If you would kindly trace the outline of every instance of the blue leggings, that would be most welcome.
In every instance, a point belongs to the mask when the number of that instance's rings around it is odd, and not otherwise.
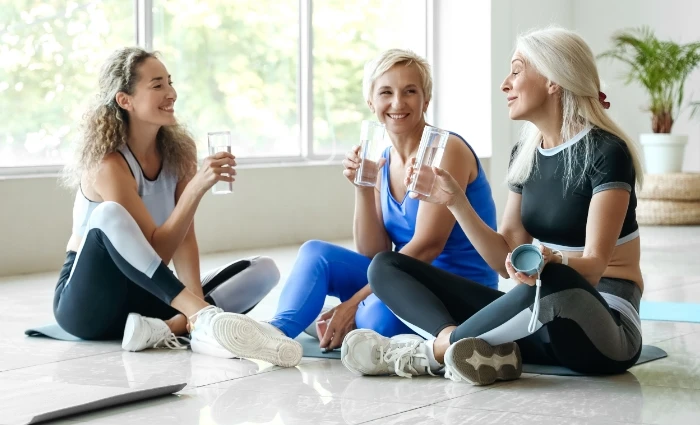
[[[367,272],[371,259],[355,252],[323,241],[311,240],[302,245],[291,273],[282,291],[277,311],[270,323],[281,330],[290,338],[295,338],[319,316],[327,295],[338,297],[341,302],[348,300],[368,283]],[[385,304],[372,294],[360,304],[355,319],[357,328],[371,329],[387,337],[403,334],[414,334],[412,330],[393,314]]]

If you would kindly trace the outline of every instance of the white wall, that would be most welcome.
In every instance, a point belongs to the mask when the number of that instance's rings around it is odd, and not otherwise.
[[[342,175],[342,166],[338,164],[322,165],[299,165],[256,167],[238,167],[239,175],[232,195],[206,195],[200,204],[195,221],[200,251],[204,253],[259,248],[261,253],[268,247],[298,244],[310,239],[337,240],[351,238],[354,195],[352,187]],[[58,185],[55,177],[37,177],[0,180],[0,276],[59,270],[65,255],[65,245],[70,235],[74,194]],[[486,159],[483,163],[488,173],[490,163]]]
[[[511,148],[517,142],[522,122],[510,121],[504,93],[500,89],[500,85],[510,71],[510,62],[514,47],[514,41],[518,34],[533,28],[543,27],[554,24],[565,27],[571,27],[573,22],[572,9],[573,0],[492,0],[490,22],[491,52],[490,65],[492,103],[491,107],[492,151],[490,166],[492,187],[494,188],[494,196],[500,220],[508,192],[505,181]]]
[[[436,115],[436,125],[462,135],[470,144],[480,157],[490,157],[492,153],[490,116],[491,100],[491,74],[489,66],[482,66],[489,63],[491,55],[489,29],[490,5],[488,1],[436,0],[435,5],[435,12],[439,22],[435,26],[435,46],[433,70],[436,89],[433,104]]]
[[[587,40],[596,55],[610,48],[610,37],[617,29],[636,28],[645,25],[651,26],[658,37],[684,43],[700,41],[700,2],[684,0],[583,0],[573,3],[574,28]],[[633,139],[638,140],[640,133],[651,133],[651,116],[641,109],[648,101],[645,91],[637,84],[626,86],[620,77],[625,69],[620,63],[602,59],[599,63],[599,69],[606,93],[611,104],[609,112]],[[700,171],[700,116],[691,121],[687,113],[678,119],[673,128],[673,133],[690,135],[685,155],[684,170],[696,172]],[[700,70],[696,70],[686,84],[686,99],[700,100]]]
[[[316,238],[329,240],[351,238],[354,193],[352,187],[344,178],[340,164],[326,165],[252,168],[238,167],[239,175],[232,195],[206,195],[197,212],[195,223],[200,249],[204,253],[240,249],[267,247],[299,243]],[[0,276],[36,272],[58,270],[65,256],[65,245],[70,235],[74,194],[58,186],[55,177],[0,180]]]

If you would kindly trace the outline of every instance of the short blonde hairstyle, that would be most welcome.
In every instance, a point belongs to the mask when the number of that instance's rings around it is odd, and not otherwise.
[[[365,65],[363,81],[363,92],[366,102],[370,101],[374,84],[376,80],[394,66],[401,64],[407,66],[415,64],[418,69],[421,79],[421,84],[426,100],[430,101],[432,96],[432,86],[433,84],[430,65],[426,60],[410,50],[396,49],[390,49],[385,51]]]

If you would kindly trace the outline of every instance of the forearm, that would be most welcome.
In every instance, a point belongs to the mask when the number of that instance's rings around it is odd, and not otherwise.
[[[173,211],[166,221],[154,231],[151,240],[151,244],[164,262],[168,264],[176,251],[182,243],[193,221],[196,210],[201,199],[201,195],[189,186],[183,192]]]
[[[503,236],[488,226],[478,215],[465,196],[463,199],[448,207],[454,216],[467,237],[477,251],[492,269],[496,271],[502,276],[507,277],[508,275],[505,265],[505,260],[508,253],[512,251],[515,247],[511,247]]]
[[[366,299],[368,296],[372,294],[372,290],[369,283],[362,288],[358,291],[348,300],[346,302],[350,303],[356,306]]]
[[[567,257],[567,265],[575,270],[580,274],[593,286],[597,286],[606,268],[602,261],[598,258],[592,257]],[[556,263],[561,263],[561,258],[555,254],[552,258],[551,262]]]
[[[399,252],[403,254],[422,261],[429,264],[433,262],[440,254],[444,248],[444,244],[441,246],[431,246],[416,240],[412,240],[404,246]]]
[[[356,248],[359,253],[371,258],[378,253],[389,249],[386,242],[386,231],[383,225],[378,218],[375,200],[374,188],[368,187],[359,187],[355,189],[355,206],[353,228],[353,235]]]

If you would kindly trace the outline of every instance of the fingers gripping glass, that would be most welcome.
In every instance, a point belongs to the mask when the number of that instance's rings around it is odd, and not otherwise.
[[[384,125],[373,121],[363,120],[361,129],[359,158],[360,156],[360,166],[356,172],[354,183],[360,186],[372,186],[376,185],[379,168],[379,160],[381,159],[383,151],[386,146],[385,138],[386,130]]]
[[[435,180],[435,175],[431,167],[439,167],[442,159],[449,135],[448,131],[426,125],[424,128],[419,147],[413,174],[408,189],[409,192],[413,192],[425,196],[429,196],[432,190]]]

